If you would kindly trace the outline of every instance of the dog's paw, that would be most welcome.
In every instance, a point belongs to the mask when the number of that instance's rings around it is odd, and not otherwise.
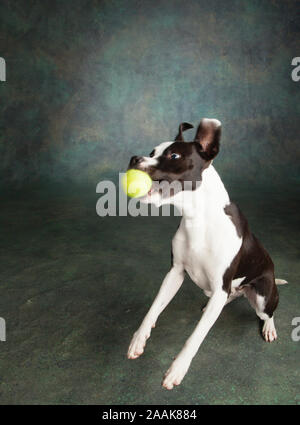
[[[273,319],[268,319],[270,320],[266,320],[263,326],[262,333],[265,340],[265,341],[270,342],[271,342],[277,339],[277,333],[275,328]]]
[[[178,358],[174,360],[171,366],[166,373],[162,384],[163,387],[169,390],[173,389],[173,387],[179,385],[186,374],[190,364],[191,363],[185,360],[186,359],[182,359]]]
[[[144,348],[146,344],[146,340],[150,337],[150,332],[144,332],[137,330],[134,334],[130,344],[129,347],[127,355],[128,359],[135,359],[139,357],[144,351]]]

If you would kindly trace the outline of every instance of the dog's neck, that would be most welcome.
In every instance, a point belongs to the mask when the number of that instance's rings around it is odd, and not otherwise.
[[[198,188],[193,191],[184,191],[179,194],[175,195],[172,203],[182,212],[183,219],[187,221],[196,221],[202,219],[204,215],[209,217],[219,215],[220,213],[224,214],[224,207],[230,203],[230,199],[218,173],[212,165],[211,165],[203,171],[201,181]]]

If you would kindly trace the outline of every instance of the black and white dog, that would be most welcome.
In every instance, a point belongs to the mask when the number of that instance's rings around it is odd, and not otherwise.
[[[185,270],[210,299],[197,326],[166,373],[162,385],[168,389],[180,384],[203,340],[217,319],[225,305],[240,295],[246,296],[258,315],[264,322],[262,333],[265,340],[272,343],[277,337],[274,321],[274,311],[277,306],[279,297],[276,285],[287,282],[274,278],[274,265],[267,252],[255,236],[250,232],[247,221],[237,206],[230,201],[228,194],[218,174],[212,164],[213,158],[218,154],[221,134],[221,123],[215,119],[202,119],[199,125],[193,142],[184,142],[182,132],[194,126],[183,122],[179,127],[179,132],[174,142],[164,142],[157,146],[148,157],[131,157],[129,168],[139,169],[147,172],[155,183],[167,182],[172,185],[173,181],[179,183],[167,196],[162,185],[154,186],[141,201],[159,206],[167,203],[176,205],[182,212],[182,219],[172,242],[172,267],[166,276],[152,305],[139,328],[134,334],[128,350],[128,359],[135,359],[143,353],[146,342],[160,314],[176,294],[183,282]],[[184,182],[191,182],[186,190]]]

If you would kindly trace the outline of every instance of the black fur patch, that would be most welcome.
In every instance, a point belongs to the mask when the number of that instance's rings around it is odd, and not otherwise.
[[[203,170],[209,165],[198,153],[195,142],[174,142],[173,144],[167,147],[159,158],[157,158],[158,163],[154,166],[150,166],[146,169],[153,181],[160,181],[164,180],[170,183],[174,181],[179,181],[182,185],[182,190],[184,182],[191,182],[191,186],[192,190],[195,190],[197,186],[197,182],[200,182]],[[179,159],[172,159],[172,154],[179,154]]]
[[[249,286],[259,295],[264,296],[266,304],[264,312],[272,317],[273,313],[277,306],[279,298],[274,275],[274,265],[269,255],[258,239],[251,233],[246,219],[236,204],[232,203],[224,208],[226,214],[230,217],[236,228],[238,236],[242,238],[242,244],[239,251],[233,260],[230,266],[226,271],[223,277],[223,289],[229,294],[231,290],[231,280],[246,276],[239,287]]]

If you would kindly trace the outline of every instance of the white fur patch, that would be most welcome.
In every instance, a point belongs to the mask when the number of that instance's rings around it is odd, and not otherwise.
[[[269,318],[266,320],[265,321],[262,332],[264,338],[267,342],[271,342],[277,339],[277,333],[275,328],[274,321],[273,317],[271,318]]]
[[[140,166],[146,168],[149,166],[154,166],[158,164],[158,159],[162,154],[167,147],[174,143],[175,142],[164,142],[154,148],[154,156],[152,157],[143,157],[143,161],[140,164]]]
[[[219,176],[211,164],[203,173],[202,178],[202,182],[198,189],[194,191],[181,192],[171,200],[174,204],[183,210],[183,217],[178,230],[173,239],[173,250],[174,260],[180,264],[181,262],[191,278],[198,286],[207,291],[214,291],[222,288],[224,274],[241,247],[242,242],[242,238],[237,235],[236,229],[229,216],[225,214],[224,208],[229,202],[229,197]]]
[[[262,296],[257,294],[256,297],[256,301],[255,299],[256,305],[256,313],[260,319],[264,320],[268,320],[269,318],[269,317],[265,312],[264,314],[265,302],[265,297]]]

